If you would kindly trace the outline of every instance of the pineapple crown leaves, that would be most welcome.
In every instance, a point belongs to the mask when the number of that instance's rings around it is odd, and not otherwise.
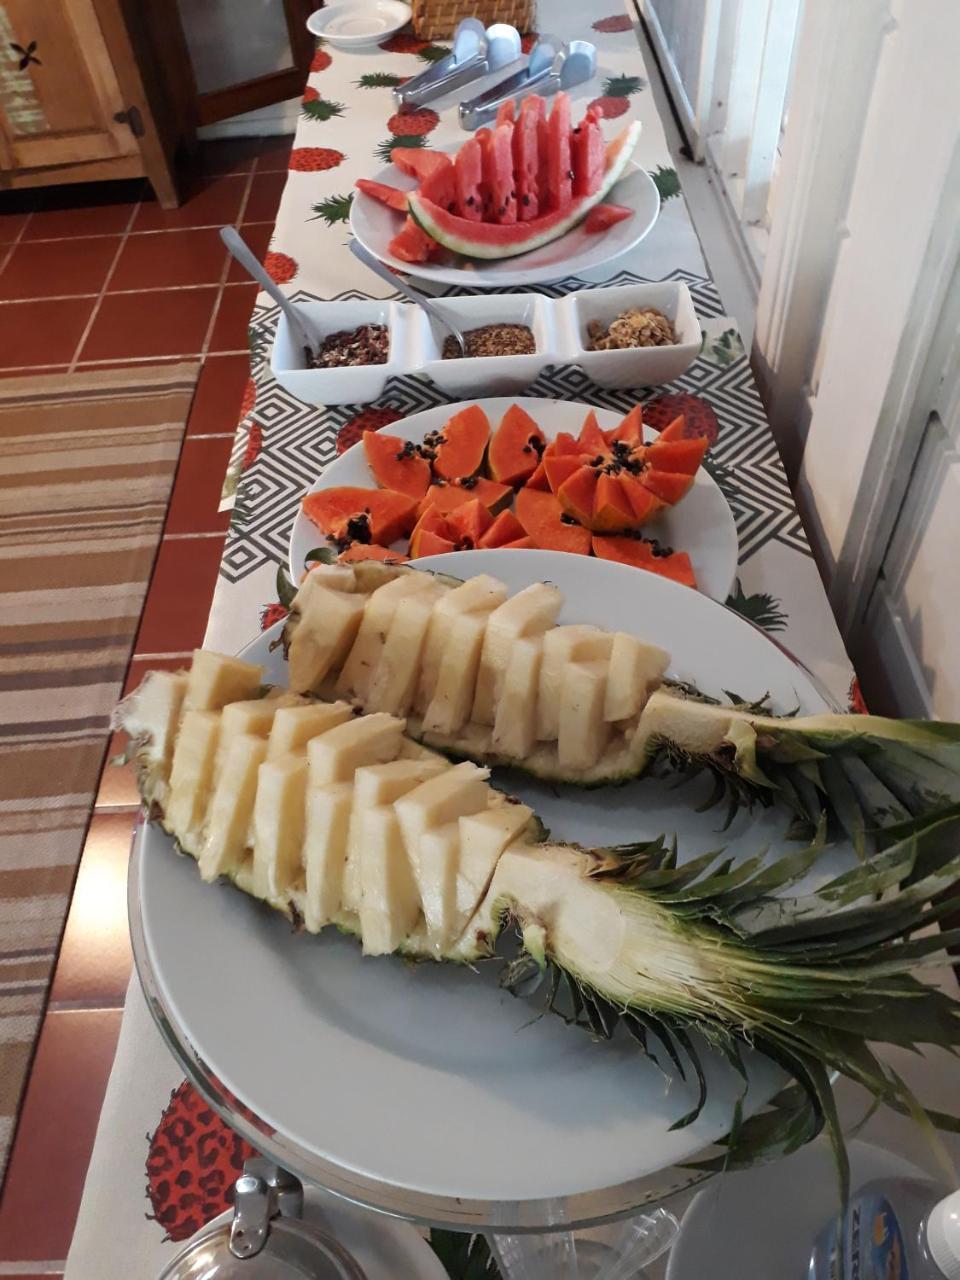
[[[781,606],[780,601],[768,593],[762,592],[746,595],[743,589],[739,576],[735,582],[735,588],[725,601],[726,607],[731,608],[756,625],[770,632],[785,630],[788,618]]]
[[[661,201],[665,202],[671,198],[679,195],[681,190],[679,179],[676,169],[672,167],[658,166],[655,171],[650,172],[650,176],[657,188]]]
[[[348,221],[353,199],[353,192],[346,194],[334,195],[312,205],[313,218],[308,220],[322,219],[327,226]]]
[[[344,108],[342,104],[317,97],[304,100],[301,107],[301,113],[305,119],[319,122],[323,122],[343,114]]]
[[[642,77],[621,75],[607,78],[604,82],[603,89],[603,95],[609,97],[626,97],[639,92],[646,87],[646,82]]]

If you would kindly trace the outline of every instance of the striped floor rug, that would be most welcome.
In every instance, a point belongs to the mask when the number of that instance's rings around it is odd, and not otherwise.
[[[159,539],[199,366],[184,363],[88,373],[0,378],[0,1178],[4,1168],[107,743],[110,713],[120,693]]]

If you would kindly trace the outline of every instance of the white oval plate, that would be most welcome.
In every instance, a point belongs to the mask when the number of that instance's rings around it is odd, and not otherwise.
[[[698,586],[704,594],[723,602],[729,593],[736,572],[738,540],[732,512],[717,483],[701,468],[690,491],[677,506],[666,510],[644,530],[664,544],[690,554]],[[562,431],[578,434],[587,413],[593,409],[603,430],[617,426],[624,416],[618,412],[577,402],[559,401],[533,397],[497,397],[437,406],[388,425],[384,432],[419,443],[465,405],[476,402],[487,413],[493,430],[512,403],[522,407],[537,421],[549,441]],[[307,492],[315,492],[339,485],[376,487],[360,441],[329,465]],[[326,544],[325,537],[299,508],[290,534],[289,565],[292,581],[300,582],[307,553]],[[463,576],[478,571],[464,565],[460,571]],[[595,564],[593,557],[578,557]],[[657,433],[647,430],[649,440]]]
[[[337,47],[347,49],[366,47],[380,42],[399,30],[411,20],[412,8],[401,0],[350,0],[350,3],[335,4],[315,11],[308,17],[306,25],[310,32]]]
[[[223,1084],[279,1134],[318,1160],[389,1189],[382,1200],[428,1217],[423,1197],[441,1198],[447,1216],[453,1198],[501,1203],[486,1221],[511,1222],[523,1217],[514,1204],[615,1188],[671,1166],[670,1190],[697,1178],[675,1167],[727,1131],[738,1090],[736,1072],[704,1046],[702,1052],[710,1083],[710,1101],[694,1125],[671,1132],[669,1127],[695,1100],[695,1084],[664,1076],[625,1036],[605,1045],[499,990],[496,966],[410,965],[395,957],[363,958],[356,943],[329,930],[318,938],[294,935],[286,921],[225,884],[203,885],[192,859],[177,857],[159,826],[144,827],[139,862],[139,904],[146,950],[164,1009]],[[494,574],[515,591],[539,579],[554,581],[566,596],[560,620],[630,631],[671,651],[671,672],[717,695],[726,687],[750,697],[769,691],[775,707],[815,713],[826,706],[804,673],[742,617],[679,585],[611,563],[540,551],[488,551],[435,557],[423,562],[432,570]],[[721,837],[722,812],[694,812],[708,784],[676,790],[653,780],[591,791],[540,785],[511,773],[500,780],[537,809],[555,837],[602,845],[677,831],[683,859],[723,845],[734,854],[780,845],[788,817],[782,810],[739,815]],[[783,1077],[769,1061],[748,1053],[751,1082],[748,1113],[783,1086]],[[273,628],[257,639],[244,656],[265,665],[268,679],[285,683],[286,671]],[[621,1211],[641,1202],[635,1198],[620,1202]]]
[[[656,222],[660,206],[659,192],[648,172],[633,164],[605,200],[634,208],[634,215],[601,234],[588,234],[581,223],[565,235],[531,252],[495,261],[466,259],[452,253],[429,263],[412,264],[390,255],[387,245],[402,226],[405,216],[356,190],[351,206],[350,227],[361,244],[388,266],[419,279],[476,288],[544,283],[594,270],[631,249],[647,235]],[[374,180],[407,190],[415,189],[417,181],[400,172],[392,163],[373,175]],[[437,149],[451,153],[461,144],[450,144]]]

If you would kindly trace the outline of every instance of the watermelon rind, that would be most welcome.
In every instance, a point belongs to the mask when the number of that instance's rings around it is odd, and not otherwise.
[[[480,259],[501,259],[527,253],[562,236],[583,220],[594,206],[601,203],[624,174],[641,133],[641,121],[632,121],[608,149],[608,162],[600,187],[590,195],[577,198],[565,208],[525,223],[505,224],[470,222],[448,212],[416,192],[409,195],[409,214],[424,231],[445,247],[463,256]]]

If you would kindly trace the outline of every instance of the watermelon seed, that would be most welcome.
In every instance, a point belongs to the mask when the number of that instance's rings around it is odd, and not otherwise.
[[[530,205],[530,198],[528,194],[524,194],[522,198],[522,203],[526,206]]]
[[[467,199],[466,203],[468,207],[472,207],[475,202],[474,196],[470,195]]]

